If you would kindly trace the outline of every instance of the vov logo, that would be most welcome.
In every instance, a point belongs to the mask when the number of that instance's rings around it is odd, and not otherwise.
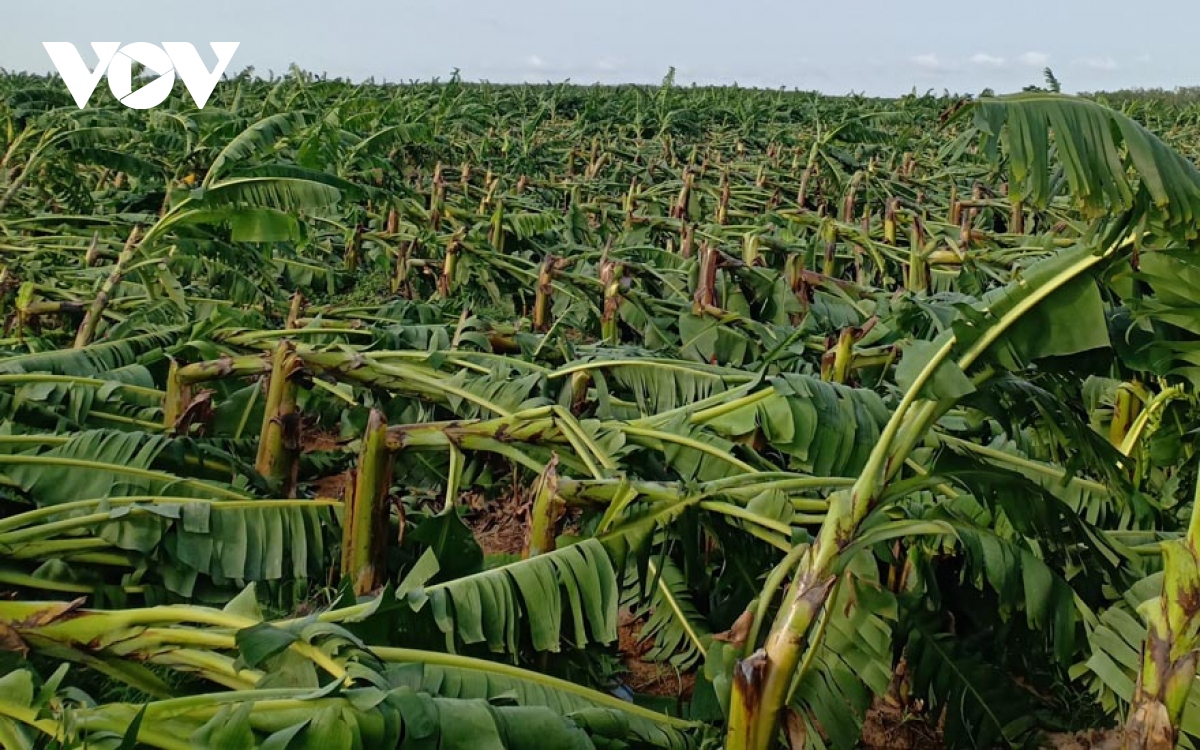
[[[210,72],[192,44],[183,42],[164,42],[161,47],[147,42],[134,42],[123,46],[118,42],[92,42],[91,46],[99,60],[95,70],[90,70],[75,46],[68,42],[43,42],[44,46],[80,109],[85,108],[101,77],[107,71],[109,89],[127,108],[150,109],[162,103],[171,93],[177,72],[198,108],[203,108],[240,43],[236,42],[211,42],[210,46],[219,60]],[[132,68],[135,61],[159,76],[136,91],[132,90]]]

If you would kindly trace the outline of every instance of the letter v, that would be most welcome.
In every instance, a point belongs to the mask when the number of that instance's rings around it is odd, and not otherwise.
[[[203,108],[240,43],[236,42],[210,42],[210,46],[218,58],[217,64],[210,73],[192,44],[184,42],[163,42],[162,46],[170,57],[178,74],[182,79],[198,108]]]
[[[81,56],[73,44],[68,42],[43,42],[44,46],[80,109],[85,108],[100,78],[104,73],[120,47],[120,42],[92,42],[91,45],[97,56],[99,61],[94,71],[88,69]]]

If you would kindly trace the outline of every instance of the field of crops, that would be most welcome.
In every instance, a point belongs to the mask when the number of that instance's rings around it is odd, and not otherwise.
[[[1200,512],[1196,511],[1200,368],[1200,104],[1188,96],[1070,98],[1042,90],[982,101],[915,95],[893,101],[730,89],[618,87],[350,84],[293,71],[283,78],[230,77],[201,111],[180,90],[164,107],[140,112],[107,100],[80,111],[57,79],[0,75],[0,745],[4,748],[730,748],[1088,747],[1089,737],[1128,748],[1200,747]]]

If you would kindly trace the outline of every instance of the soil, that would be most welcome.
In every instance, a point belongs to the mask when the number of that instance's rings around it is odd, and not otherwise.
[[[352,473],[351,469],[338,474],[326,476],[312,482],[311,485],[315,492],[316,497],[327,498],[340,498],[344,497],[344,493],[351,480]]]
[[[486,555],[500,554],[519,555],[523,553],[526,541],[529,501],[520,490],[508,492],[498,498],[488,499],[481,494],[469,492],[462,495],[458,501],[467,505],[471,512],[466,521]],[[638,642],[638,634],[645,621],[634,617],[631,611],[623,610],[618,624],[619,650],[626,671],[625,681],[633,691],[643,694],[687,700],[691,696],[695,681],[695,673],[680,673],[668,665],[647,661],[641,658],[651,647],[650,642]],[[568,509],[561,522],[564,533],[571,533],[577,514]]]
[[[645,622],[645,618],[636,618],[631,610],[626,609],[621,612],[618,624],[618,646],[623,665],[627,671],[624,680],[631,690],[642,694],[686,700],[690,698],[695,684],[695,671],[680,673],[669,665],[647,661],[642,658],[653,645],[649,642],[638,640],[638,635]]]
[[[1120,738],[1118,730],[1089,730],[1072,733],[1057,733],[1047,735],[1046,747],[1055,750],[1116,750],[1120,744]]]
[[[865,750],[944,750],[945,746],[939,727],[927,716],[902,708],[884,695],[876,698],[864,721],[860,746]],[[1047,733],[1042,744],[1046,750],[1118,750],[1120,743],[1119,731],[1114,730],[1088,730],[1076,732]]]
[[[521,493],[511,492],[489,501],[482,494],[470,492],[461,496],[458,502],[467,504],[472,513],[464,520],[473,532],[485,555],[501,554],[520,555],[525,548],[527,523],[527,502]]]
[[[859,746],[867,750],[941,750],[945,747],[939,727],[928,717],[914,711],[913,707],[905,707],[886,696],[878,696],[866,715]]]
[[[303,453],[318,452],[334,452],[342,450],[342,442],[337,434],[310,429],[302,430],[301,449]]]

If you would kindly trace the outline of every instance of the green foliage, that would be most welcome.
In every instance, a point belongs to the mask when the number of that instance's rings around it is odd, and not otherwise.
[[[912,713],[955,747],[1026,746],[1086,699],[1112,724],[1124,720],[1147,631],[1133,608],[1162,591],[1161,544],[1186,532],[1200,415],[1195,232],[1200,203],[1195,101],[1124,95],[1103,103],[1042,92],[964,102],[917,93],[888,101],[793,92],[678,87],[673,71],[655,88],[346,83],[293,70],[281,78],[238,74],[219,85],[207,109],[133,112],[110,101],[81,112],[45,77],[0,74],[0,651],[0,744],[19,748],[76,742],[92,747],[698,747],[719,745],[738,662],[771,642],[829,539],[828,592],[820,586],[782,695],[806,747],[852,748],[878,700]],[[341,580],[345,525],[366,506],[384,510],[368,518],[371,568],[362,580]],[[385,416],[387,458],[377,465],[359,458],[371,410]],[[653,663],[690,692],[642,695],[637,661]],[[1200,720],[1190,702],[1180,724],[1191,739]],[[84,690],[101,679],[113,686],[95,701]],[[73,665],[45,676],[47,659]]]

